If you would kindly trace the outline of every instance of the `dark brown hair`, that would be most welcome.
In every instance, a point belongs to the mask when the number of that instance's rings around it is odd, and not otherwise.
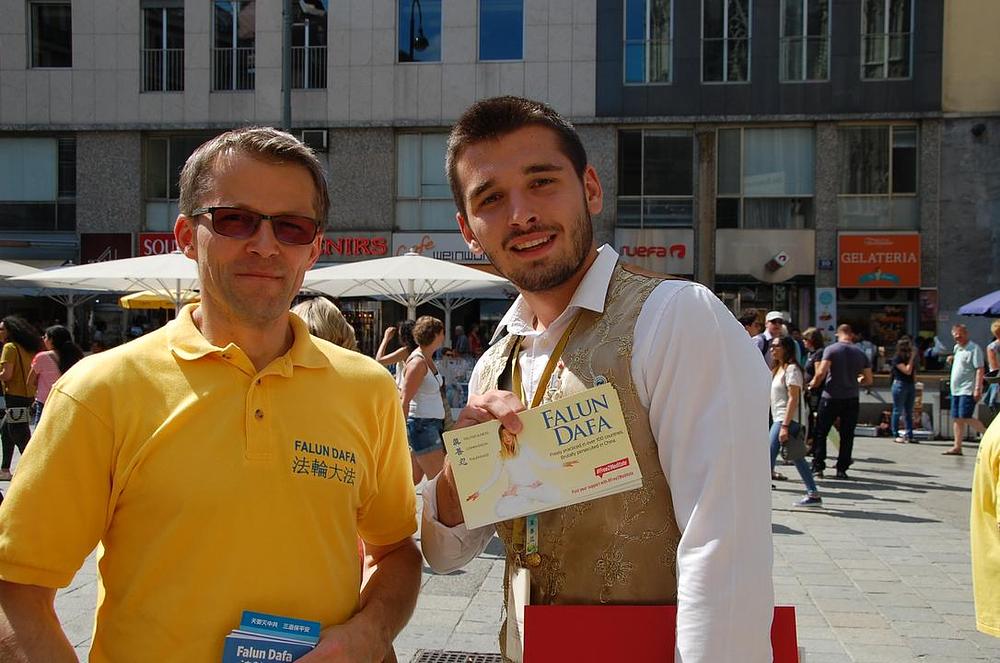
[[[543,103],[519,97],[503,96],[478,101],[466,110],[453,127],[448,138],[446,157],[446,171],[456,207],[464,216],[466,212],[462,186],[457,173],[457,164],[463,150],[468,146],[488,140],[497,140],[526,126],[544,126],[556,132],[560,150],[572,164],[577,175],[582,179],[587,163],[586,152],[574,126],[549,106]]]

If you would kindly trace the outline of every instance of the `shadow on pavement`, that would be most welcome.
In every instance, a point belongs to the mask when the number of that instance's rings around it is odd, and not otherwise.
[[[873,512],[832,508],[825,506],[822,508],[816,508],[809,511],[811,513],[849,519],[858,519],[916,524],[917,523],[939,523],[943,522],[939,520],[903,515],[904,514]],[[794,509],[793,511],[802,513],[803,509]]]
[[[791,528],[777,523],[772,523],[772,533],[775,534],[802,535],[804,532],[797,530]]]

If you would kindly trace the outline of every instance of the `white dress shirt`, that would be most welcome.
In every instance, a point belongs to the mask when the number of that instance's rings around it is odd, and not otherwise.
[[[668,483],[681,536],[677,552],[678,604],[676,663],[770,663],[770,630],[773,606],[769,465],[766,449],[770,378],[755,346],[746,342],[746,331],[710,290],[694,282],[671,280],[659,284],[643,304],[635,325],[630,369],[641,404],[649,410],[649,424],[658,444],[660,462]],[[533,329],[534,315],[520,296],[500,322],[494,342],[505,330],[524,337],[519,361],[526,391],[533,394],[549,356],[566,327],[580,308],[602,312],[618,254],[605,244],[565,310],[544,332]],[[495,532],[492,526],[469,530],[462,524],[449,528],[437,521],[436,479],[424,487],[421,546],[430,566],[438,572],[454,571],[482,552]],[[480,368],[478,363],[469,382],[469,393],[477,393]]]

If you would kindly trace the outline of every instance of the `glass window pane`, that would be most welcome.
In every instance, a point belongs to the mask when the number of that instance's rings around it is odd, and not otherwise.
[[[703,38],[721,38],[725,36],[724,27],[724,2],[727,0],[703,0]]]
[[[808,128],[796,128],[770,129],[746,129],[744,133],[744,160],[743,191],[745,196],[809,196],[814,194],[814,173],[815,151],[813,130]]]
[[[809,80],[821,80],[829,78],[828,69],[829,55],[828,57],[829,39],[824,36],[822,37],[809,37],[807,41],[806,66],[806,75]]]
[[[422,187],[421,196],[426,197],[441,197],[450,198],[450,190],[445,171],[445,155],[447,138],[447,134],[421,134],[421,181]]]
[[[58,196],[58,144],[56,138],[0,138],[0,201],[55,201]]]
[[[889,18],[887,31],[891,33],[909,33],[911,25],[911,0],[890,0],[889,9]]]
[[[237,3],[237,42],[235,46],[245,48],[253,48],[255,39],[255,0],[242,0]]]
[[[745,39],[730,39],[728,42],[728,64],[727,81],[744,81],[749,80],[749,41]]]
[[[740,198],[718,198],[716,205],[716,228],[739,228],[739,220]]]
[[[480,60],[520,60],[523,56],[523,0],[480,0],[479,32]]]
[[[72,40],[71,7],[69,3],[31,3],[31,27],[32,67],[72,67]]]
[[[741,160],[740,147],[740,129],[724,129],[718,131],[718,195],[741,195],[740,184]]]
[[[891,199],[890,208],[891,224],[893,228],[919,230],[919,199],[916,197],[901,197]]]
[[[651,41],[649,47],[649,82],[668,82],[670,78],[671,43],[665,39],[663,41]]]
[[[144,9],[144,47],[148,49],[156,49],[163,48],[163,8]]]
[[[723,81],[724,46],[724,40],[718,39],[711,40],[707,39],[703,41],[703,81]]]
[[[829,6],[829,0],[806,0],[808,3],[806,33],[810,36],[825,36],[828,34]]]
[[[402,134],[397,137],[397,197],[416,198],[420,196],[421,184],[421,134]]]
[[[812,198],[746,198],[744,202],[743,228],[764,229],[803,229],[813,227],[812,214]]]
[[[618,194],[623,196],[636,195],[642,195],[642,131],[620,131],[619,136],[619,150],[618,161],[619,165]]]
[[[441,60],[441,0],[399,0],[397,29],[398,41],[398,62],[435,62]]]
[[[646,132],[644,139],[643,195],[680,196],[690,196],[693,192],[693,140],[690,134],[683,132]]]
[[[420,202],[420,230],[443,230],[452,231],[458,228],[455,216],[456,214],[456,208],[452,200],[424,200]]]
[[[170,8],[166,10],[167,18],[167,48],[178,49],[184,47],[184,19],[183,8]]]
[[[838,201],[840,218],[838,227],[848,230],[869,230],[884,229],[915,230],[919,228],[919,203],[917,197],[893,198],[882,196],[873,197],[841,197]]]
[[[636,43],[625,43],[625,83],[640,83],[645,82],[646,74],[646,57],[645,40],[641,40]]]
[[[643,214],[642,227],[691,227],[693,223],[693,205],[691,200],[680,200],[645,197],[643,201]]]
[[[906,78],[910,76],[910,38],[909,34],[900,34],[896,35],[890,35],[888,41],[888,69],[887,76],[890,78]]]
[[[841,180],[841,193],[850,194],[885,194],[889,192],[888,184],[889,176],[889,127],[845,127],[840,130],[841,164],[842,173]]]
[[[728,17],[727,36],[731,38],[748,39],[750,35],[749,18],[749,0],[728,0]]]
[[[885,31],[886,22],[884,9],[885,5],[885,0],[863,0],[862,17],[862,31],[864,34],[881,33]]]
[[[805,0],[782,0],[783,9],[782,12],[783,25],[782,23],[783,36],[798,36],[802,35],[803,22],[802,11],[802,5]]]
[[[631,227],[636,228],[642,226],[642,202],[640,198],[635,198],[627,199],[619,198],[617,205],[617,227]]]
[[[787,81],[796,81],[804,79],[803,62],[802,58],[803,42],[803,37],[789,37],[782,40],[781,63],[781,79]]]
[[[50,231],[58,229],[56,221],[58,204],[54,203],[6,203],[0,202],[0,228],[10,231],[15,230],[37,230]]]
[[[76,196],[76,141],[75,137],[58,138],[58,197],[63,198],[71,198]]]
[[[170,179],[169,198],[176,201],[179,197],[179,177],[184,164],[197,147],[198,147],[215,134],[196,134],[198,135],[176,136],[169,137],[169,145],[168,172]]]
[[[214,45],[218,48],[231,48],[234,46],[233,39],[233,3],[227,0],[217,0],[214,4]]]
[[[625,7],[625,40],[644,40],[646,37],[646,0],[626,0]]]
[[[145,229],[152,231],[167,231],[172,230],[176,214],[171,217],[171,204],[164,201],[151,201],[146,203],[145,208]]]
[[[420,213],[420,200],[396,200],[396,227],[400,230],[421,230]]]
[[[147,199],[168,198],[167,160],[168,140],[161,138],[152,138],[147,140],[144,156],[145,195]]]
[[[916,127],[894,127],[893,132],[892,178],[892,193],[916,193],[917,179],[917,160]]]

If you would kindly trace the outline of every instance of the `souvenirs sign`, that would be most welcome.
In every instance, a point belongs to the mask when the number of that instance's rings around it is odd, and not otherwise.
[[[547,403],[519,414],[523,429],[517,436],[496,421],[446,432],[444,438],[452,464],[466,525],[473,528],[521,516],[542,512],[641,487],[641,475],[626,427],[619,399],[612,385],[605,384],[561,400]]]

